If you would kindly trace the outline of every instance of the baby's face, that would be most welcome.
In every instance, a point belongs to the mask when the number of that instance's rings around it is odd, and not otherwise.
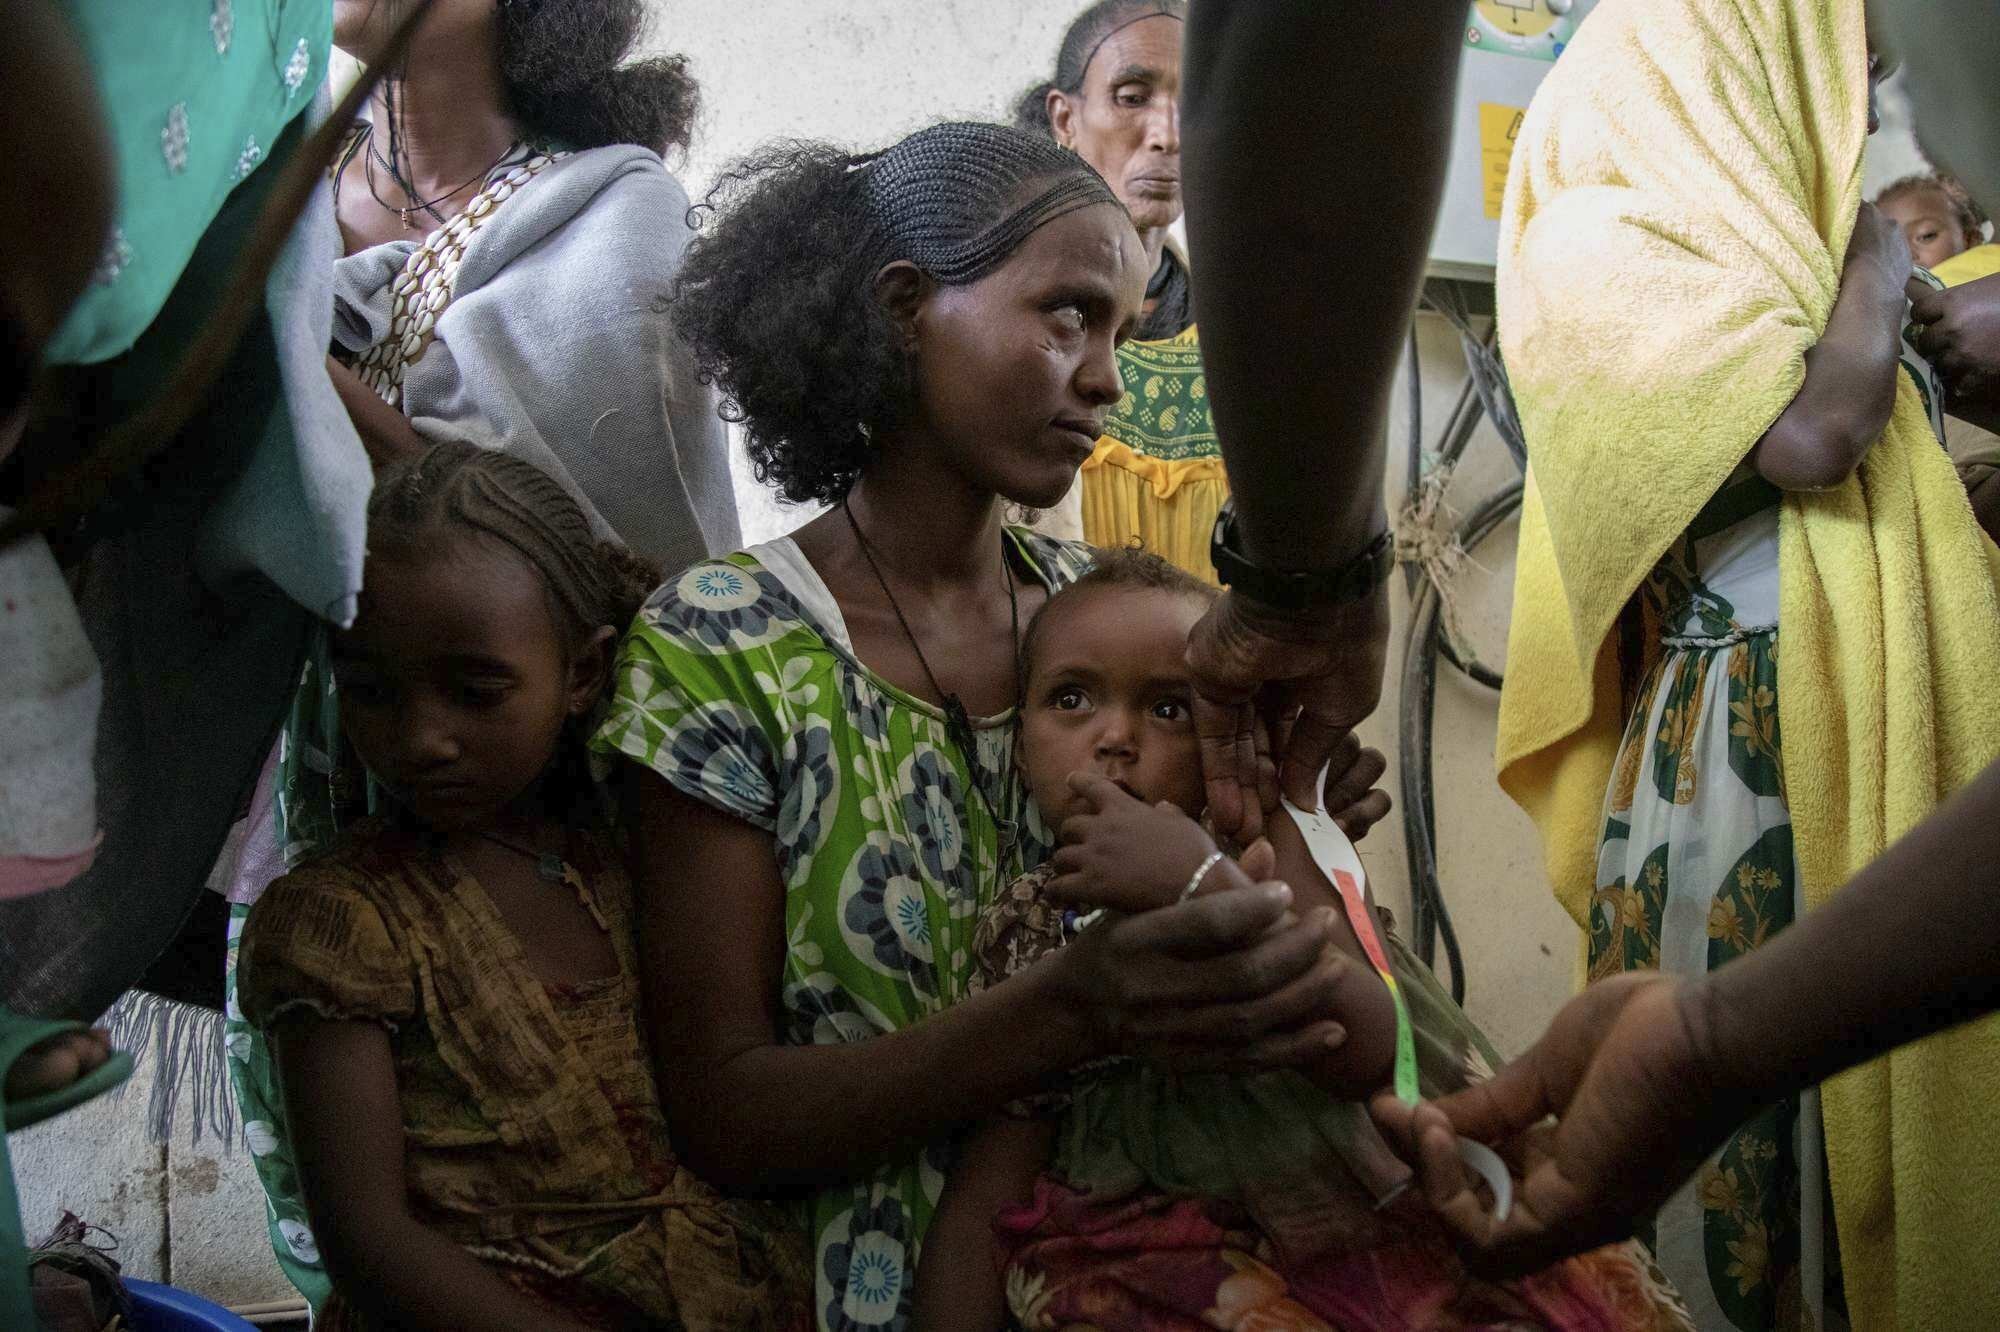
[[[1111,586],[1086,588],[1066,594],[1038,627],[1022,716],[1020,760],[1029,789],[1052,831],[1084,806],[1067,785],[1071,773],[1086,772],[1104,775],[1147,803],[1170,801],[1197,818],[1205,803],[1192,711],[1192,690],[1184,660],[1188,634],[1207,608],[1203,599],[1184,592]]]
[[[1956,209],[1941,189],[1911,189],[1881,205],[1879,210],[1885,218],[1901,228],[1917,266],[1932,268],[1966,249],[1973,241],[1959,223]]]

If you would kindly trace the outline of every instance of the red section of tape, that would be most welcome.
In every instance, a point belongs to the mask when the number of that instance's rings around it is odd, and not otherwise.
[[[1362,891],[1354,876],[1344,870],[1334,869],[1331,876],[1343,902],[1350,924],[1372,965],[1385,976],[1391,972]]]

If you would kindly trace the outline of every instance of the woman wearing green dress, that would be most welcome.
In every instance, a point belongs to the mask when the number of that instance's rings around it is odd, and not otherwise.
[[[972,928],[1000,885],[1046,856],[1053,838],[1032,811],[1011,759],[1019,625],[1087,563],[1087,551],[1004,525],[1005,505],[1046,506],[1066,491],[1120,391],[1114,348],[1138,323],[1148,270],[1129,217],[1093,169],[1044,138],[992,125],[942,124],[875,156],[790,144],[724,178],[724,220],[691,247],[676,304],[678,323],[745,423],[760,476],[790,499],[833,506],[789,538],[696,566],[658,590],[626,638],[613,706],[596,742],[629,775],[655,1044],[670,1122],[690,1164],[726,1191],[805,1191],[817,1274],[815,1309],[822,1328],[906,1327],[917,1252],[950,1165],[954,1130],[1109,1050],[1233,1054],[1259,1063],[1296,1060],[1325,1035],[1320,919],[1270,934],[1288,894],[1260,886],[1121,921],[1022,975],[970,996]]]

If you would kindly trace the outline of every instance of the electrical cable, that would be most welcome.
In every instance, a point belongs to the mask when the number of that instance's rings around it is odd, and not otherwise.
[[[1438,590],[1426,580],[1413,601],[1406,642],[1401,690],[1401,723],[1399,733],[1399,771],[1405,838],[1410,858],[1413,907],[1412,947],[1427,965],[1434,960],[1436,939],[1442,938],[1451,975],[1450,986],[1454,1000],[1463,1003],[1465,979],[1462,956],[1437,873],[1434,791],[1430,765],[1439,643],[1441,632]],[[1524,484],[1516,480],[1480,504],[1457,531],[1463,548],[1473,550],[1519,508]]]
[[[1431,766],[1438,661],[1441,657],[1472,680],[1497,691],[1504,677],[1453,642],[1442,621],[1440,592],[1415,561],[1405,561],[1405,577],[1411,600],[1400,695],[1399,779],[1405,839],[1409,854],[1412,898],[1411,944],[1420,959],[1430,965],[1442,939],[1453,1000],[1463,1003],[1466,985],[1462,951],[1438,875],[1434,784]],[[1454,283],[1428,285],[1419,307],[1444,317],[1459,334],[1469,371],[1440,435],[1438,448],[1425,467],[1421,405],[1421,366],[1414,322],[1408,343],[1410,416],[1407,448],[1409,496],[1416,496],[1429,474],[1455,468],[1482,420],[1489,420],[1524,476],[1527,450],[1502,363],[1494,347],[1495,329],[1476,331],[1462,293]],[[1470,552],[1519,509],[1525,481],[1517,479],[1478,505],[1453,533],[1458,548]]]

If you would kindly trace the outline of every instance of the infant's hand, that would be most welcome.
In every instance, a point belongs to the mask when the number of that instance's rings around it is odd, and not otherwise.
[[[1105,778],[1091,773],[1071,776],[1071,788],[1086,800],[1092,811],[1069,818],[1061,830],[1063,844],[1053,860],[1058,874],[1047,890],[1054,900],[1082,909],[1106,908],[1133,913],[1173,904],[1181,898],[1191,877],[1217,846],[1198,823],[1172,804],[1148,805]]]

